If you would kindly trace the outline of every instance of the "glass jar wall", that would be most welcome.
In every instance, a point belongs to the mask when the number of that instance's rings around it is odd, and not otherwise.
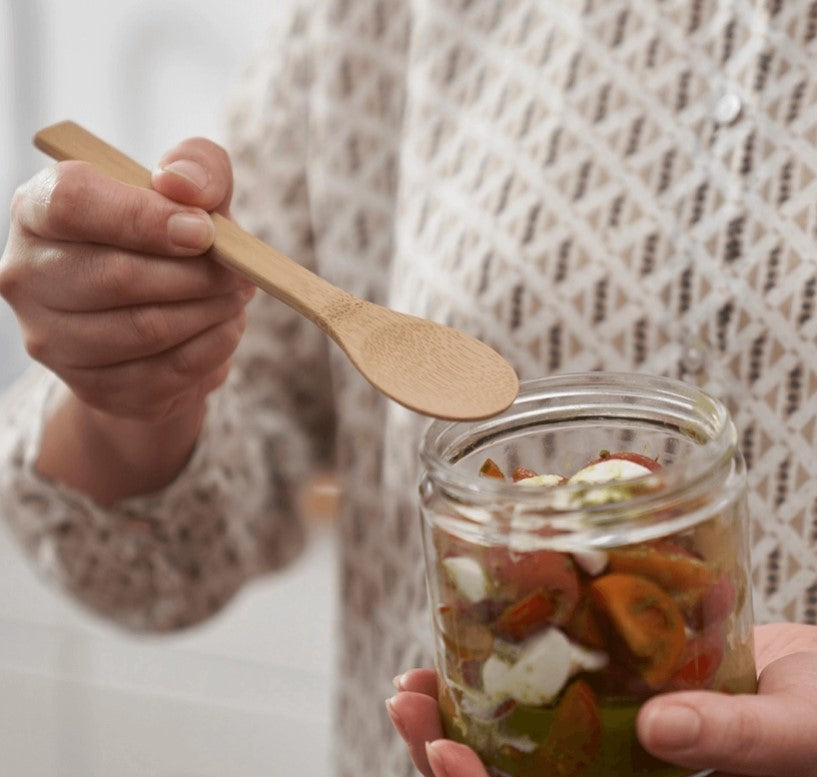
[[[434,421],[421,449],[425,472],[421,485],[424,545],[440,685],[440,707],[447,735],[474,747],[495,777],[583,777],[690,774],[654,759],[638,745],[634,723],[641,703],[658,692],[699,688],[735,693],[755,691],[744,466],[736,445],[736,431],[723,405],[691,386],[660,377],[588,372],[524,383],[518,400],[503,415],[473,424]]]

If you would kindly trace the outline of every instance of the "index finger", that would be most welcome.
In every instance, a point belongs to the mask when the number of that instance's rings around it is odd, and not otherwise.
[[[425,748],[426,743],[442,738],[444,734],[436,700],[423,693],[408,691],[400,691],[385,703],[390,718],[395,728],[405,742],[415,766],[427,777],[431,777],[431,772]]]
[[[181,205],[152,190],[136,187],[114,180],[92,165],[83,162],[65,161],[43,170],[16,193],[12,217],[24,230],[50,240],[104,244],[150,254],[173,256],[191,256],[203,253],[213,244],[215,229],[210,215],[200,208]]]
[[[438,684],[436,671],[429,669],[411,669],[400,675],[394,679],[394,684],[398,691],[408,691],[422,693],[436,699],[438,694]]]
[[[462,744],[446,740],[436,740],[426,744],[426,755],[434,776],[441,775],[448,777],[488,777],[488,773],[476,753],[468,747]]]

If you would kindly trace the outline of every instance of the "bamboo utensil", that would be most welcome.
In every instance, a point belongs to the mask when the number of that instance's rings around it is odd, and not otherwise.
[[[339,345],[355,366],[376,389],[406,407],[421,414],[451,420],[481,419],[497,414],[509,406],[518,393],[518,379],[512,367],[493,349],[453,328],[390,310],[356,297],[336,287],[248,233],[220,214],[212,213],[217,233],[211,252],[218,261],[250,278],[256,285],[314,322]],[[131,185],[151,188],[151,172],[75,123],[68,121],[45,128],[35,135],[34,144],[55,160],[79,160],[93,163],[114,178]]]

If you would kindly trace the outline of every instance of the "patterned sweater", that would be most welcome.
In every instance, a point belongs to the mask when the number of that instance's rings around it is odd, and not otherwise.
[[[724,399],[734,413],[749,470],[755,598],[757,619],[817,622],[817,315],[817,1],[793,0],[326,0],[303,4],[251,65],[230,121],[237,186],[234,211],[242,224],[354,294],[461,328],[497,347],[526,378],[566,371],[616,368],[672,375],[704,387]],[[100,614],[133,629],[170,630],[209,616],[249,578],[272,570],[296,553],[302,539],[294,512],[296,489],[312,466],[336,465],[342,481],[336,764],[344,777],[391,777],[413,773],[382,708],[395,672],[430,661],[416,501],[417,446],[426,421],[379,397],[315,328],[269,297],[258,296],[228,383],[211,398],[206,428],[187,470],[166,490],[106,510],[34,473],[42,417],[62,389],[50,375],[35,369],[3,401],[0,499],[4,516],[41,571]]]

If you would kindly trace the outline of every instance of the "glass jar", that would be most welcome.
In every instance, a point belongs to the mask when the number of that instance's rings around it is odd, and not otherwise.
[[[474,747],[494,777],[584,777],[692,774],[654,759],[638,743],[634,726],[640,705],[655,693],[685,689],[706,689],[738,694],[755,692],[745,472],[732,421],[724,405],[692,386],[660,377],[598,372],[552,377],[523,384],[518,400],[503,414],[475,423],[435,421],[426,433],[421,453],[425,471],[420,487],[425,558],[440,686],[440,710],[447,736]]]

